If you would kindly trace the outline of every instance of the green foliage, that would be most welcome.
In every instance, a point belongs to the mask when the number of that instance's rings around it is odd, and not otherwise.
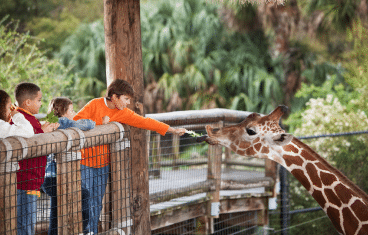
[[[350,27],[352,23],[356,16],[356,11],[358,4],[358,0],[346,0],[342,1],[328,0],[303,0],[299,2],[306,14],[310,14],[315,11],[320,10],[324,12],[324,22],[325,28],[333,28],[328,26],[328,24],[332,24],[336,29],[344,30],[348,27]]]
[[[38,49],[38,40],[26,34],[21,34],[16,32],[17,24],[16,22],[9,22],[5,27],[5,18],[0,23],[0,80],[1,88],[8,92],[12,97],[13,102],[14,100],[13,93],[16,85],[21,82],[32,82],[40,86],[43,94],[42,100],[44,105],[41,108],[40,112],[46,112],[47,106],[50,100],[54,97],[63,95],[63,91],[70,85],[71,77],[68,73],[68,68],[63,65],[58,61],[49,59],[44,55],[46,54]]]
[[[54,112],[51,112],[46,115],[46,116],[43,120],[50,123],[57,123],[59,118],[56,116],[55,116]]]
[[[227,31],[217,14],[218,6],[201,1],[187,0],[179,1],[157,1],[154,5],[151,3],[143,4],[141,17],[142,23],[142,37],[143,65],[146,76],[146,83],[156,81],[164,92],[166,103],[173,92],[178,90],[180,97],[184,98],[185,109],[198,109],[210,103],[215,103],[217,107],[224,107],[242,110],[265,112],[271,111],[282,98],[280,80],[282,76],[281,63],[272,60],[267,50],[268,46],[267,39],[261,31],[245,34]]]
[[[105,57],[104,26],[101,19],[92,23],[81,24],[72,35],[67,38],[62,45],[60,51],[55,56],[60,59],[65,66],[70,66],[71,68],[69,74],[73,75],[73,74],[77,75],[73,81],[74,87],[78,88],[82,102],[81,105],[91,98],[100,97],[106,88]]]
[[[41,39],[43,39],[41,45],[43,49],[49,49],[50,54],[56,51],[58,51],[62,44],[69,35],[71,35],[80,22],[80,20],[74,16],[72,14],[68,13],[64,10],[58,18],[42,17],[38,17],[34,18],[27,24],[27,28],[32,31],[32,34]]]

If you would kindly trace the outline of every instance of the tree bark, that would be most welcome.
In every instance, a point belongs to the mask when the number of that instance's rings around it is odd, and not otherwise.
[[[107,86],[115,79],[122,79],[127,81],[133,86],[135,93],[135,101],[129,108],[141,115],[144,115],[143,110],[143,101],[144,87],[142,57],[141,36],[140,13],[140,0],[104,0],[104,17],[106,56],[106,68]],[[133,232],[136,234],[150,234],[149,194],[148,177],[148,164],[147,151],[144,145],[140,144],[146,142],[145,130],[130,127],[132,159],[132,195],[133,201],[131,206],[133,210]]]

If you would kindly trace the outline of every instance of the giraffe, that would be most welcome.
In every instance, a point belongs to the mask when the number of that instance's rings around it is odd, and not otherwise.
[[[256,113],[252,113],[241,123],[216,129],[206,126],[207,135],[201,139],[212,145],[219,145],[227,147],[233,151],[240,155],[268,159],[275,161],[287,169],[300,182],[319,204],[340,234],[351,235],[359,235],[368,234],[368,195],[352,182],[338,170],[333,167],[323,158],[308,146],[290,134],[286,133],[279,125],[279,121],[282,116],[287,110],[287,106],[279,106],[267,116],[262,116]]]

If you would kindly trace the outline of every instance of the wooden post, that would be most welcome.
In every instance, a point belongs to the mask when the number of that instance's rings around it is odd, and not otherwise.
[[[111,207],[111,187],[110,180],[109,178],[106,187],[105,194],[102,201],[102,208],[100,218],[101,216],[101,231],[102,233],[107,231],[110,229],[110,225],[111,217],[110,219]]]
[[[220,195],[221,181],[222,147],[218,146],[209,145],[208,154],[208,169],[207,180],[214,182],[214,187],[215,188],[211,187],[211,192],[207,195],[212,199],[208,201],[207,211],[207,215],[208,219],[206,220],[208,224],[206,226],[209,230],[206,232],[211,234],[214,233],[214,225],[213,218],[219,218]],[[218,128],[223,127],[223,122],[221,121],[216,124],[212,125],[213,128]]]
[[[6,234],[15,235],[17,234],[17,179],[16,174],[17,166],[18,162],[11,162],[12,151],[11,146],[7,140],[1,140],[2,144],[4,145],[7,150],[7,157],[4,162],[0,162],[0,235]]]
[[[143,108],[144,83],[143,78],[142,52],[141,41],[140,8],[140,1],[136,0],[104,0],[104,25],[105,31],[106,65],[107,84],[116,79],[122,79],[127,81],[133,86],[135,93],[135,102],[128,107],[140,115],[144,115]],[[149,195],[148,172],[147,147],[141,144],[146,142],[146,131],[135,128],[130,128],[132,161],[133,209],[134,220],[133,225],[133,232],[136,234],[151,234],[150,225]]]
[[[226,161],[225,165],[225,169],[228,171],[231,170],[231,165],[228,165],[227,162],[231,160],[231,150],[229,148],[225,148],[225,163]]]
[[[274,182],[273,187],[271,187],[265,188],[268,190],[272,192],[272,197],[277,197],[276,187],[277,177],[278,177],[277,170],[277,163],[274,161],[267,159],[265,159],[265,177],[269,177],[273,179]]]
[[[153,136],[153,140],[154,146],[152,150],[152,154],[153,156],[152,160],[153,164],[153,168],[157,174],[155,174],[155,178],[161,178],[161,136],[160,134],[156,134]]]
[[[81,187],[80,156],[80,152],[65,152],[60,154],[56,154],[57,170],[57,197],[58,211],[57,209],[58,217],[58,234],[61,235],[78,234],[83,233],[82,218],[82,206]]]
[[[172,138],[172,142],[173,156],[172,154],[173,158],[173,170],[177,170],[180,168],[177,165],[177,161],[179,158],[179,151],[180,143],[180,139],[178,135],[173,135]]]
[[[130,181],[131,177],[130,172],[131,166],[129,163],[129,152],[130,154],[129,146],[127,146],[125,141],[119,141],[111,145],[111,149],[113,150],[111,156],[111,188],[112,196],[111,194],[112,202],[112,216],[111,227],[116,231],[123,230],[125,234],[130,234],[130,228],[132,224],[131,218],[130,207],[130,194],[129,189],[131,189]]]

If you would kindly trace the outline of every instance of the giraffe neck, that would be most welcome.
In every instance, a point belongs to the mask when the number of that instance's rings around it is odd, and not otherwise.
[[[340,172],[329,164],[325,159],[320,156],[309,147],[294,137],[290,144],[283,146],[281,152],[283,160],[279,158],[277,162],[281,163],[308,191],[319,204],[326,213],[338,231],[344,234],[368,234],[368,195],[360,189]]]

